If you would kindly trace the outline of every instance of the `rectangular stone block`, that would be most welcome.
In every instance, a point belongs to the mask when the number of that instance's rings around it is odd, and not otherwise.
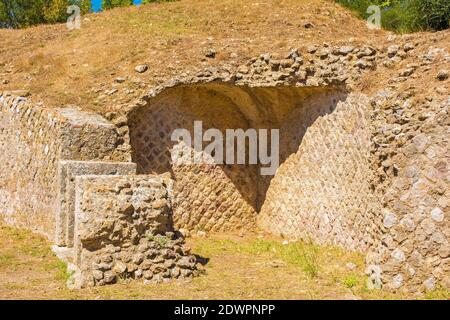
[[[44,235],[53,241],[58,243],[65,243],[65,240],[55,240],[55,229],[61,230],[61,226],[56,227],[56,219],[59,219],[59,197],[60,183],[58,179],[58,168],[60,160],[126,162],[131,162],[131,155],[127,147],[124,137],[119,135],[117,128],[113,124],[94,112],[84,111],[75,107],[55,108],[49,108],[13,93],[0,93],[0,150],[4,151],[0,153],[0,213],[1,219],[12,225],[29,229]]]
[[[128,175],[126,176],[79,176],[75,177],[76,198],[75,203],[74,272],[69,282],[69,287],[78,288],[111,284],[120,279],[140,279],[146,282],[159,282],[170,279],[181,279],[197,275],[196,258],[183,248],[184,240],[173,228],[171,203],[168,189],[171,183],[170,175],[155,176],[151,175]]]
[[[75,177],[83,175],[127,175],[136,173],[136,164],[129,162],[106,162],[84,161],[59,161],[58,174],[59,188],[59,193],[58,206],[56,216],[56,244],[60,246],[64,246],[73,247],[74,232],[75,198]]]
[[[66,107],[57,109],[58,114],[63,120],[61,125],[62,147],[61,159],[68,160],[81,160],[85,161],[89,160],[108,161],[130,161],[130,157],[129,153],[123,151],[123,140],[119,136],[114,125],[99,115],[91,112],[87,112],[74,108]]]

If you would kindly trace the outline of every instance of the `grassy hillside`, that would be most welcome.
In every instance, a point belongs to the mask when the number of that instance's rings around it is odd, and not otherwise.
[[[31,95],[34,101],[43,101],[49,106],[73,104],[100,112],[122,109],[154,86],[174,76],[204,68],[227,64],[231,67],[236,67],[253,57],[268,52],[284,57],[293,47],[305,53],[311,44],[354,45],[365,43],[382,46],[389,41],[390,33],[384,30],[369,30],[365,21],[332,0],[266,0],[262,1],[240,0],[181,0],[173,2],[155,3],[108,10],[100,14],[87,14],[82,20],[81,29],[69,31],[65,24],[44,25],[18,30],[0,29],[0,90],[23,90]],[[143,75],[133,71],[138,64],[147,64],[150,68]],[[414,34],[415,42],[424,42],[431,34]],[[205,53],[212,48],[217,52],[215,58],[206,57]],[[383,78],[397,70],[383,70]],[[448,49],[448,42],[433,44]],[[119,83],[115,80],[119,77],[127,80]],[[424,45],[423,50],[427,50],[430,45]],[[375,85],[380,84],[380,80],[374,80]],[[377,88],[366,81],[369,87]]]
[[[1,43],[0,50],[0,89],[6,90],[23,89],[31,93],[36,100],[42,100],[52,107],[64,104],[75,104],[100,111],[105,108],[120,108],[148,88],[173,75],[226,62],[234,65],[265,52],[278,53],[283,56],[292,48],[305,48],[311,43],[347,41],[352,38],[356,41],[379,37],[384,31],[369,31],[364,21],[358,19],[350,12],[332,1],[318,0],[271,0],[261,1],[221,0],[182,0],[174,2],[156,3],[109,10],[101,14],[87,14],[82,21],[80,30],[68,30],[65,24],[40,26],[19,30],[0,30]],[[135,74],[135,65],[146,63],[150,70],[144,74]],[[215,59],[205,58],[205,52],[211,48],[217,51]],[[129,77],[125,83],[119,85],[113,80],[119,77]],[[105,92],[111,90],[116,85],[119,92],[109,95]],[[4,78],[8,84],[1,83]]]
[[[398,32],[403,33],[426,30],[443,30],[449,28],[450,16],[450,0],[335,0],[339,3],[357,12],[361,18],[367,19],[370,14],[367,10],[369,6],[376,5],[380,7],[381,11],[381,23],[384,28]]]

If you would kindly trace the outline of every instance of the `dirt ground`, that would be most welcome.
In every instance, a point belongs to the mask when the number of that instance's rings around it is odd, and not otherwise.
[[[438,299],[450,299],[449,292],[437,290],[426,295],[396,294],[378,291],[370,291],[365,288],[365,282],[363,258],[361,254],[348,252],[332,247],[322,247],[299,243],[283,245],[281,239],[267,238],[260,238],[256,235],[242,238],[234,235],[214,235],[203,238],[188,239],[188,243],[196,254],[209,260],[204,275],[189,281],[173,281],[168,283],[145,285],[141,281],[124,282],[104,287],[75,290],[70,290],[65,287],[67,277],[65,265],[55,257],[50,248],[50,243],[44,238],[31,232],[0,225],[0,299],[415,299],[419,298]],[[349,263],[355,264],[354,270],[347,267]]]
[[[22,30],[10,30],[0,29],[0,90],[19,90],[31,96],[34,102],[44,102],[47,107],[59,107],[63,105],[75,105],[101,113],[124,110],[152,87],[177,75],[192,73],[196,70],[225,64],[234,69],[245,63],[251,58],[267,52],[284,57],[293,47],[304,53],[310,45],[327,43],[331,45],[358,45],[363,43],[380,47],[388,47],[394,39],[402,38],[417,44],[416,54],[425,54],[431,49],[440,48],[450,52],[449,30],[433,33],[422,32],[411,35],[396,35],[384,30],[369,30],[365,22],[331,0],[195,0],[181,0],[176,2],[160,3],[109,10],[100,14],[91,14],[83,17],[80,29],[71,31],[63,24],[38,26]],[[380,67],[360,81],[358,89],[366,93],[373,93],[392,84],[388,81],[409,64],[418,62],[415,55],[392,68]],[[431,65],[429,70],[420,76],[420,81],[414,78],[402,84],[405,88],[412,85],[424,84],[422,89],[435,82],[439,67]],[[147,72],[140,74],[135,72],[135,66],[146,63],[149,67]],[[211,48],[217,52],[215,58],[209,58],[205,55]]]
[[[261,1],[235,0],[181,0],[181,1],[115,9],[99,14],[91,14],[84,17],[80,30],[69,31],[65,24],[39,26],[22,30],[0,30],[0,90],[24,90],[32,95],[35,102],[43,101],[49,106],[55,107],[65,104],[73,104],[98,111],[119,109],[157,84],[174,75],[178,75],[194,69],[218,65],[225,62],[236,66],[245,62],[250,58],[266,52],[285,54],[292,48],[305,48],[312,43],[333,42],[364,41],[385,36],[387,31],[369,31],[364,22],[333,2],[324,0],[265,0]],[[143,74],[137,74],[133,69],[140,64],[147,64],[150,70]],[[204,53],[213,48],[217,53],[215,59],[207,58]],[[116,77],[125,77],[127,81],[115,84]],[[119,90],[111,95],[113,89]]]

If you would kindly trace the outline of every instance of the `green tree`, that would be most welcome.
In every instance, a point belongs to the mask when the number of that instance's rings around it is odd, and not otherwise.
[[[68,16],[67,9],[70,5],[79,5],[82,14],[89,12],[91,7],[91,0],[8,0],[0,0],[0,27],[13,28],[22,28],[41,23],[46,23],[65,22]]]
[[[6,7],[4,3],[0,1],[0,28],[4,28],[8,27],[9,18],[7,14]]]
[[[6,20],[4,21],[0,21],[1,24],[5,24],[7,27],[11,27],[15,28],[28,26],[39,23],[43,21],[43,14],[42,7],[50,0],[36,0],[32,1],[26,0],[0,0],[2,10],[3,10],[0,16]]]
[[[159,2],[167,2],[178,1],[176,0],[143,0],[142,3],[145,4]]]
[[[121,7],[130,6],[133,4],[133,0],[103,0],[103,5],[102,7],[104,10],[109,9],[116,7]]]
[[[69,14],[67,12],[67,8],[72,5],[76,5],[80,7],[81,14],[85,14],[89,12],[91,7],[91,0],[51,0],[49,4],[45,6],[44,11],[44,16],[45,22],[49,23],[64,22],[67,18]]]

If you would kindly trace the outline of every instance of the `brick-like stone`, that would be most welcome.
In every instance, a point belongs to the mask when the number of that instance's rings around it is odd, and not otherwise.
[[[136,164],[123,162],[109,162],[87,161],[70,161],[64,160],[59,162],[58,170],[59,192],[58,208],[56,214],[56,232],[55,241],[57,245],[73,247],[74,220],[75,212],[75,177],[83,175],[131,175],[136,173]]]
[[[75,205],[74,261],[75,271],[69,283],[71,287],[81,287],[98,286],[113,283],[121,279],[138,279],[143,276],[146,281],[158,282],[163,278],[176,278],[180,276],[174,269],[178,267],[188,270],[181,276],[184,278],[198,275],[195,256],[183,254],[183,250],[176,249],[183,246],[184,241],[179,233],[174,232],[172,218],[172,211],[167,188],[170,184],[170,180],[167,176],[129,175],[122,176],[118,175],[100,176],[87,175],[75,177],[75,186],[76,190]],[[158,206],[153,206],[154,202],[159,202]]]
[[[97,114],[71,107],[54,109],[34,104],[29,100],[6,93],[0,93],[0,213],[5,221],[13,225],[28,228],[44,234],[54,241],[55,235],[59,188],[58,171],[58,164],[60,160],[92,160],[115,161],[129,160],[129,156],[117,150],[120,143],[115,127]]]

